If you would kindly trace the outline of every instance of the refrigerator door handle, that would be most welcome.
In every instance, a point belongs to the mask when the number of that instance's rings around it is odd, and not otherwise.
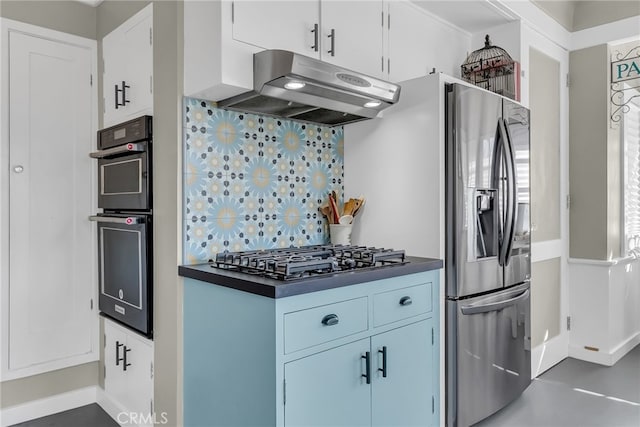
[[[515,172],[515,162],[511,143],[505,119],[499,119],[499,127],[505,160],[507,187],[505,201],[506,215],[504,227],[503,240],[500,249],[499,259],[502,266],[506,266],[510,258],[510,254],[515,231],[517,196],[517,192]]]
[[[470,315],[483,313],[500,310],[512,305],[514,305],[519,301],[528,298],[530,294],[530,290],[526,288],[523,292],[516,296],[502,301],[494,301],[490,303],[485,304],[479,303],[461,306],[461,310],[462,314],[466,315]]]
[[[498,119],[496,129],[494,150],[492,156],[492,185],[496,190],[500,195],[504,186],[501,176],[501,160],[503,156],[504,135],[501,129],[501,119]],[[497,259],[498,263],[501,267],[504,266],[503,260],[501,255],[505,237],[505,224],[501,221],[497,221],[499,229],[497,230],[498,234],[498,255]],[[499,202],[502,198],[499,194],[495,200]],[[497,210],[497,215],[501,215],[500,210]]]

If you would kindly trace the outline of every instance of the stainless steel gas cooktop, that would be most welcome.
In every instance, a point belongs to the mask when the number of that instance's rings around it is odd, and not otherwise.
[[[283,249],[277,249],[235,252],[224,252],[217,255],[212,267],[221,268],[233,271],[282,280],[289,280],[366,269],[373,269],[405,264],[405,251],[361,246],[319,245],[317,246],[295,247]]]

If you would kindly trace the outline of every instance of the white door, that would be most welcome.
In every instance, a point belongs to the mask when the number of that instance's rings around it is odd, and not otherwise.
[[[125,373],[125,380],[127,387],[126,400],[124,403],[130,411],[150,417],[152,416],[152,411],[151,402],[153,394],[153,386],[152,373],[151,369],[153,356],[153,349],[151,345],[130,334],[127,338],[126,351],[126,359],[127,365]],[[148,417],[145,421],[139,423],[147,426],[150,420]]]
[[[105,341],[104,348],[104,364],[105,368],[104,375],[104,387],[106,394],[119,403],[120,409],[124,409],[124,405],[122,396],[126,396],[128,387],[127,378],[123,369],[124,360],[124,352],[127,341],[127,335],[119,329],[113,326],[111,321],[104,319],[104,337]]]
[[[531,226],[532,246],[531,313],[532,377],[539,375],[568,356],[569,335],[567,321],[569,313],[568,284],[566,268],[568,233],[568,211],[566,202],[568,175],[568,93],[565,77],[568,72],[568,52],[537,33],[526,28],[525,34],[526,57],[522,58],[526,78],[522,85],[524,103],[529,105],[531,112]]]
[[[9,168],[9,262],[9,369],[16,369],[91,352],[93,321],[91,300],[96,284],[94,272],[95,248],[94,231],[87,218],[91,213],[94,182],[92,163],[87,154],[93,149],[94,137],[92,130],[91,63],[91,50],[12,32],[9,36],[10,60],[9,89]]]
[[[376,77],[382,77],[383,71],[383,36],[382,1],[323,1],[321,5],[321,20],[322,24],[321,37],[321,60]]]

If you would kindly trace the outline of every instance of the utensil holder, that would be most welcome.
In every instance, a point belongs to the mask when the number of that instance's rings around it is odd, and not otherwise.
[[[329,224],[330,232],[330,240],[331,244],[338,245],[351,245],[351,240],[352,224]]]

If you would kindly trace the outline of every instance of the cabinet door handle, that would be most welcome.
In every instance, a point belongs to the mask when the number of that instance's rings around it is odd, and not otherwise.
[[[123,107],[125,104],[130,102],[127,98],[126,89],[128,89],[131,87],[128,85],[126,85],[125,81],[122,81],[122,87],[123,87],[122,91],[123,105],[122,103]]]
[[[319,35],[319,26],[316,22],[316,24],[314,24],[314,29],[310,31],[313,33],[314,33],[314,45],[310,47],[316,52],[318,52],[319,48],[319,39],[318,41]]]
[[[322,324],[326,326],[330,326],[337,325],[339,322],[339,317],[335,314],[331,314],[324,316],[321,322]]]
[[[119,362],[124,360],[124,359],[120,357],[120,347],[122,347],[125,345],[116,340],[116,366],[117,366],[121,363]]]
[[[399,301],[399,304],[402,306],[408,306],[412,304],[412,300],[411,297],[407,296],[403,296]]]
[[[121,90],[116,84],[115,87],[115,107],[117,110],[120,106],[124,106],[131,101],[127,100],[126,94],[126,89],[129,89],[130,87],[128,84],[127,86],[125,81],[122,81],[122,86]],[[122,94],[122,102],[120,102],[118,98],[118,93],[121,92]]]
[[[120,90],[117,84],[115,85],[114,86],[115,104],[115,109],[118,109],[120,105],[118,97],[118,92],[119,94]]]
[[[327,51],[332,57],[335,56],[335,29],[331,29],[331,31],[329,35],[327,36],[331,39],[330,46],[330,50]]]
[[[363,354],[360,358],[365,359],[365,373],[360,376],[366,378],[366,384],[371,384],[371,377],[370,372],[371,374],[370,357],[370,352],[366,352],[364,356]]]
[[[378,368],[378,371],[382,372],[383,379],[387,377],[387,347],[383,345],[382,349],[378,350],[379,351],[377,352],[382,354],[382,368]]]
[[[123,370],[126,371],[128,366],[131,366],[131,363],[128,363],[127,360],[127,353],[131,351],[131,349],[124,346],[123,363]]]

